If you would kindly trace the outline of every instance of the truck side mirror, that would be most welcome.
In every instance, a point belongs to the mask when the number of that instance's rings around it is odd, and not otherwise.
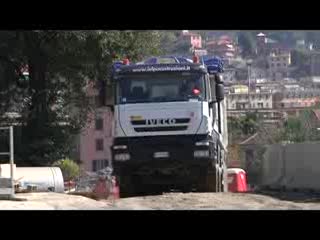
[[[217,73],[216,75],[215,73],[215,82],[218,84],[223,84],[223,79],[221,74]]]
[[[216,98],[218,102],[219,102],[223,100],[224,100],[224,85],[220,83],[221,84],[217,84],[216,87]]]

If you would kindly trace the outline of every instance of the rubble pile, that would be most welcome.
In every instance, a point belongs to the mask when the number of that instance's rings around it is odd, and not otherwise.
[[[84,174],[78,178],[77,182],[76,180],[76,185],[74,193],[77,194],[81,193],[80,194],[94,198],[108,198],[113,191],[114,181],[114,179],[112,175],[113,170],[109,167],[108,167],[95,172],[84,172]]]

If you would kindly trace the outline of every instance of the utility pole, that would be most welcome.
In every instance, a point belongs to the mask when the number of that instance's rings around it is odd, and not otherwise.
[[[251,68],[252,60],[250,59],[248,59],[247,62],[248,78],[248,92],[249,106],[249,110],[251,107],[251,100],[250,96],[251,80]]]

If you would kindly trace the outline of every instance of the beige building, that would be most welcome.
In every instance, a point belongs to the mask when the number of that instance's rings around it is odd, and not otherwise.
[[[254,92],[250,93],[229,93],[227,97],[227,109],[230,110],[251,109],[272,109],[273,105],[273,103],[272,92]]]
[[[264,124],[271,124],[279,122],[282,116],[280,112],[274,109],[273,108],[273,95],[271,91],[263,92],[239,93],[229,93],[227,96],[227,113],[228,117],[236,117],[245,116],[249,112],[256,112],[263,120]]]

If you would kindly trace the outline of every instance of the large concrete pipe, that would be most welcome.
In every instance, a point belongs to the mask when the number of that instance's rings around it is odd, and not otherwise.
[[[26,188],[28,186],[34,186],[36,189],[36,191],[51,191],[60,193],[64,193],[64,182],[62,173],[60,168],[56,167],[16,167],[15,172],[15,178],[19,183],[22,188]]]

